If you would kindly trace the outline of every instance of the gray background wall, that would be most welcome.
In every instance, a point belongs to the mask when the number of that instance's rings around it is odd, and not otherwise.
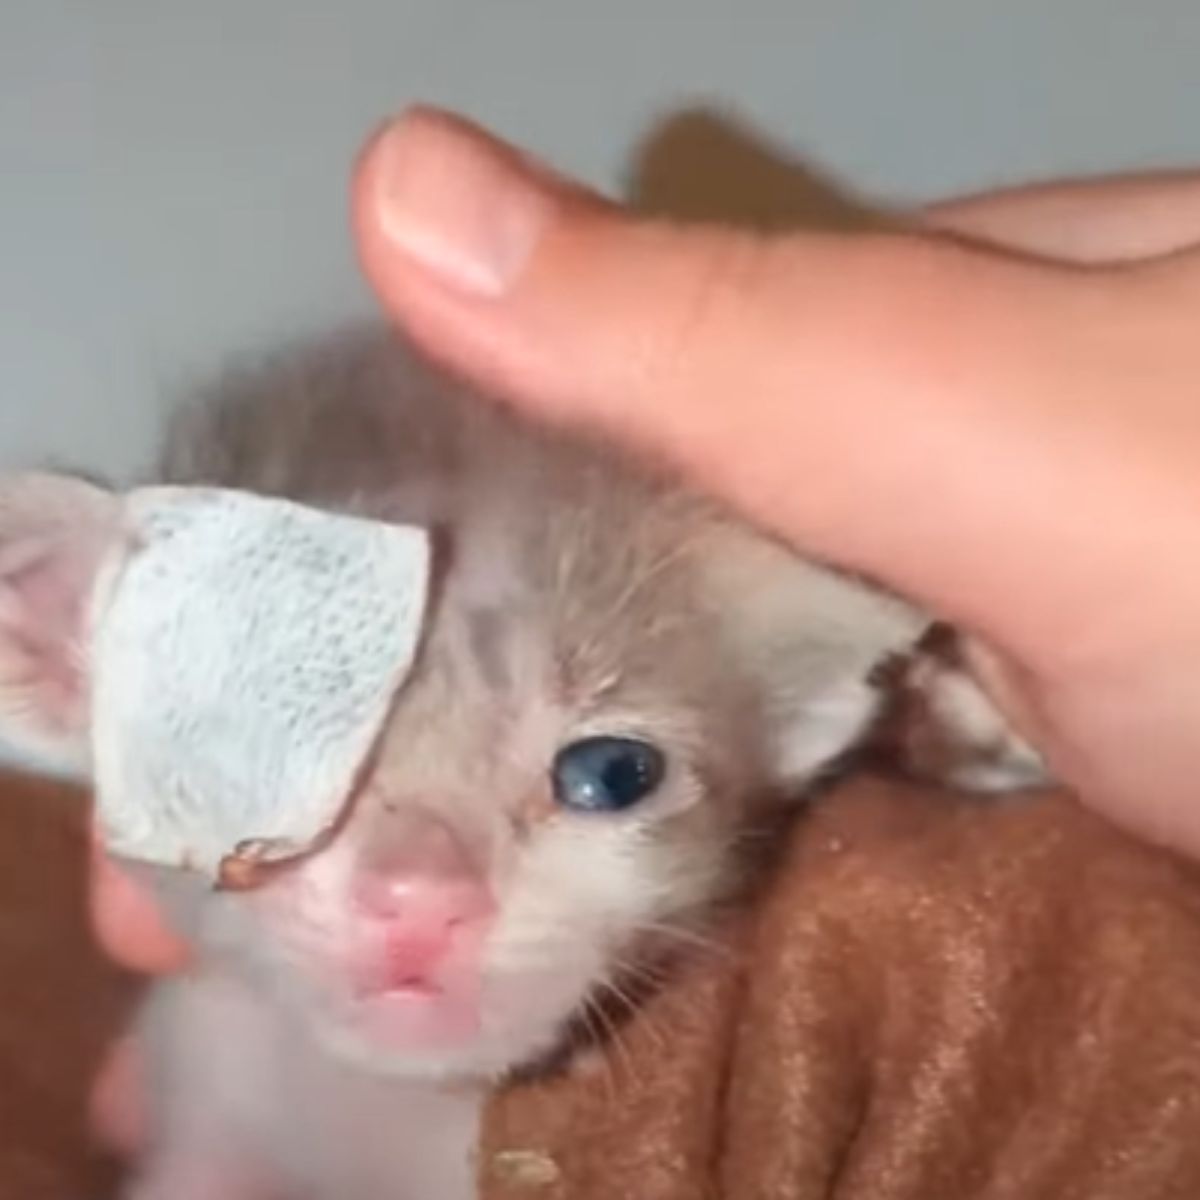
[[[357,311],[368,303],[345,231],[345,185],[350,159],[377,119],[412,97],[461,108],[599,185],[617,184],[634,143],[663,112],[698,98],[731,104],[777,139],[869,192],[905,201],[1032,176],[1200,161],[1200,0],[594,0],[29,0],[0,1],[0,460],[11,464],[49,455],[120,472],[142,460],[174,389],[225,353]]]

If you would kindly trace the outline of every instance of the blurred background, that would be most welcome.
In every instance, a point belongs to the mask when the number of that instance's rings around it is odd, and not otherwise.
[[[1192,0],[708,0],[435,0],[4,0],[0,7],[0,461],[5,465],[51,459],[123,474],[145,460],[165,409],[188,383],[227,355],[368,309],[346,228],[346,182],[353,155],[380,117],[417,97],[459,109],[605,189],[620,190],[634,177],[668,208],[693,187],[711,127],[670,125],[672,115],[698,105],[729,112],[776,147],[867,196],[904,203],[1036,177],[1200,162],[1200,2]]]

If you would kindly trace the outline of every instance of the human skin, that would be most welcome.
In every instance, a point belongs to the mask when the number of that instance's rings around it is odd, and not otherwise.
[[[1083,801],[1145,837],[1200,855],[1200,806],[1191,797],[1200,762],[1200,557],[1190,553],[1200,519],[1200,412],[1192,400],[1200,365],[1193,320],[1200,294],[1200,174],[1183,173],[1045,185],[936,205],[887,234],[768,233],[646,220],[588,192],[454,116],[421,108],[384,127],[364,150],[354,177],[353,214],[363,265],[386,311],[432,354],[533,416],[599,428],[667,461],[806,552],[870,574],[967,629],[986,682]],[[171,971],[187,954],[135,887],[98,854],[93,874],[94,924],[108,953],[138,971]],[[111,1141],[135,1138],[129,1058],[119,1055],[98,1092],[97,1119]]]

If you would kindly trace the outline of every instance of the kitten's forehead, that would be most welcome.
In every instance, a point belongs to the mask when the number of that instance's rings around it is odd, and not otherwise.
[[[483,683],[508,693],[533,679],[555,689],[564,704],[580,703],[620,688],[657,682],[657,687],[682,686],[715,655],[691,550],[702,524],[699,514],[677,505],[669,494],[625,486],[609,477],[606,488],[573,478],[574,489],[561,488],[542,502],[509,507],[498,506],[453,530],[447,579],[445,617],[469,650]]]
[[[468,608],[463,617],[468,646],[482,678],[491,690],[499,692],[512,691],[515,680],[509,643],[511,618],[499,604]]]

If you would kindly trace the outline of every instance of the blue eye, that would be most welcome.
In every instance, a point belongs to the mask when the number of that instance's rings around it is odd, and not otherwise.
[[[605,736],[598,736],[580,740],[565,747],[557,754],[551,769],[555,799],[565,808],[586,812],[614,812],[626,809],[652,793],[660,784],[665,773],[665,757],[655,746],[638,740]]]

